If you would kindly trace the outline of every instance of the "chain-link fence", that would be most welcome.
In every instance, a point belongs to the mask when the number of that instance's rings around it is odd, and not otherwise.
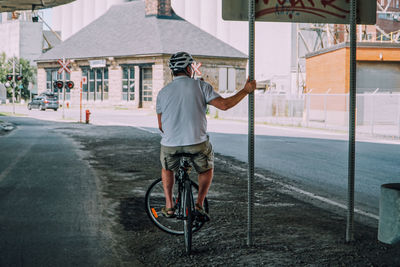
[[[318,128],[323,128],[346,131],[348,127],[349,94],[315,94],[311,93],[302,95],[297,97],[284,94],[256,93],[255,100],[255,114],[256,121],[274,124],[300,126]],[[374,135],[380,135],[396,137],[400,137],[400,93],[365,93],[363,94],[357,94],[356,125],[356,129],[358,133],[364,133]],[[219,118],[247,120],[248,114],[248,104],[245,99],[229,111],[219,111],[210,106],[210,115]]]

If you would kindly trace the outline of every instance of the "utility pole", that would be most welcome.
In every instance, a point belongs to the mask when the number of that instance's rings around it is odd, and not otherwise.
[[[63,89],[62,87],[63,93],[63,102],[62,107],[63,109],[62,118],[65,119],[65,105],[66,89],[65,83],[66,79],[66,72],[64,68],[63,71]],[[65,65],[66,61],[65,63],[65,57],[63,57],[63,64]]]
[[[15,55],[13,58],[13,81],[12,90],[13,88],[12,93],[12,99],[13,111],[13,115],[15,115],[15,99],[14,101],[15,95],[15,89],[16,81],[15,76],[16,78],[15,67]]]

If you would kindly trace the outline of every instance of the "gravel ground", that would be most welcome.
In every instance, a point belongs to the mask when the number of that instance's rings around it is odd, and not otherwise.
[[[184,241],[182,236],[172,236],[161,231],[152,224],[144,210],[144,197],[147,187],[160,175],[159,150],[159,136],[131,127],[111,127],[87,125],[69,124],[56,130],[76,141],[81,148],[83,159],[88,161],[97,173],[99,189],[103,198],[102,205],[103,213],[109,224],[104,226],[112,230],[113,236],[113,249],[119,256],[121,262],[115,265],[138,266],[257,266],[261,265],[276,266],[300,266],[307,265],[324,266],[328,265],[341,266],[400,266],[400,245],[390,246],[377,242],[377,222],[358,216],[355,225],[355,243],[345,243],[346,216],[344,211],[336,209],[292,192],[273,182],[274,180],[290,183],[289,179],[278,176],[265,170],[255,170],[260,174],[273,180],[257,178],[255,182],[254,241],[255,245],[251,247],[246,246],[247,230],[247,183],[246,164],[225,156],[217,154],[214,180],[208,196],[212,220],[193,236],[193,254],[189,256],[184,254]]]

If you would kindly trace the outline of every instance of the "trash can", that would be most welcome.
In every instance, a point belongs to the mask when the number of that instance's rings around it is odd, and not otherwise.
[[[381,191],[379,213],[378,240],[387,244],[395,244],[400,242],[400,183],[392,183],[390,184],[385,184],[381,185]]]

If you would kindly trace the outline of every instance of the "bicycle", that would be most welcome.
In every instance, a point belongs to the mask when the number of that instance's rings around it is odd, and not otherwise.
[[[192,238],[192,233],[198,231],[206,223],[200,218],[195,210],[195,204],[194,199],[197,198],[198,189],[198,185],[190,179],[189,175],[192,167],[190,163],[192,154],[178,154],[181,156],[179,169],[175,174],[175,185],[173,191],[173,200],[175,204],[175,213],[172,218],[163,216],[161,210],[164,205],[165,207],[165,197],[161,177],[153,182],[148,189],[145,196],[145,204],[146,212],[153,223],[160,229],[170,234],[179,235],[184,235],[185,243],[185,249],[187,254],[191,254]],[[208,202],[206,197],[203,206],[205,211],[208,213]]]

